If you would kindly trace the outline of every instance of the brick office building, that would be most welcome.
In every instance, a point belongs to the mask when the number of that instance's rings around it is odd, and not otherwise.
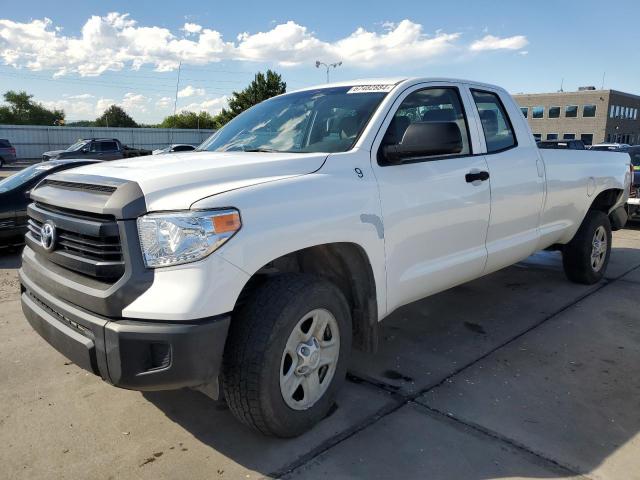
[[[610,142],[640,144],[640,96],[613,90],[597,90],[593,87],[582,87],[578,91],[534,94],[520,94],[514,95],[530,125],[536,139],[548,140],[561,139],[581,139],[587,144]]]

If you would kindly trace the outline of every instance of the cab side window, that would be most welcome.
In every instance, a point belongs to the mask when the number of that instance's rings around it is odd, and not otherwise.
[[[99,144],[99,148],[98,150],[102,152],[112,152],[117,151],[117,146],[116,142],[110,141],[101,141],[103,142],[98,142]]]
[[[493,153],[505,150],[510,148],[516,146],[516,141],[512,126],[504,108],[498,96],[494,93],[476,90],[471,90],[481,121],[484,133],[487,150],[488,153]]]
[[[462,140],[462,149],[458,153],[447,155],[437,155],[438,158],[443,157],[467,155],[471,154],[467,123],[458,90],[454,88],[428,88],[414,92],[407,96],[398,108],[382,140],[381,147],[400,144],[409,126],[416,123],[434,123],[453,122],[459,128]]]

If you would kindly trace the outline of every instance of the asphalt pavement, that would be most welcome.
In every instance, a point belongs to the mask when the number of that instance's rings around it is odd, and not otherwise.
[[[63,478],[75,479],[144,478],[162,479],[315,478],[489,479],[554,478],[640,479],[640,315],[640,228],[632,227],[615,233],[612,259],[606,280],[594,286],[573,285],[564,278],[558,253],[543,252],[509,268],[400,309],[383,322],[381,350],[375,355],[356,353],[352,363],[349,378],[331,415],[313,430],[297,439],[279,440],[257,435],[234,420],[226,406],[191,390],[145,393],[116,389],[70,363],[30,329],[20,311],[17,273],[19,254],[0,253],[0,477],[16,479]]]

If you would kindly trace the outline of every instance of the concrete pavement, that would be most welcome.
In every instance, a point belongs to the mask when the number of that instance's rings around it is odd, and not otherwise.
[[[613,257],[606,281],[590,288],[571,284],[564,279],[557,254],[541,253],[520,264],[401,309],[384,322],[383,341],[379,355],[355,355],[349,380],[334,412],[313,431],[297,439],[282,441],[256,435],[235,422],[224,405],[213,403],[198,392],[184,391],[144,394],[115,389],[74,366],[30,330],[19,310],[16,274],[17,256],[0,256],[0,442],[0,464],[8,478],[244,478],[267,477],[307,478],[425,478],[450,479],[529,478],[640,478],[640,384],[636,376],[640,352],[640,326],[637,313],[640,302],[640,230],[632,228],[615,233]]]

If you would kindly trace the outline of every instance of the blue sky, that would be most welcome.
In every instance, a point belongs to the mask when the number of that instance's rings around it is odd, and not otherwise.
[[[446,76],[479,80],[502,85],[513,93],[556,91],[563,78],[565,91],[584,85],[600,86],[605,71],[605,87],[640,94],[640,64],[636,46],[640,44],[640,31],[635,24],[640,15],[640,1],[622,0],[607,12],[607,5],[597,1],[436,1],[356,2],[325,0],[321,2],[282,1],[278,2],[150,1],[32,1],[8,3],[0,14],[0,90],[25,89],[47,105],[66,109],[68,119],[92,119],[111,102],[122,105],[140,122],[158,122],[173,110],[178,59],[184,61],[177,109],[207,110],[215,114],[232,90],[243,88],[257,71],[273,68],[282,74],[290,89],[324,82],[324,72],[313,67],[316,57],[327,62],[342,60],[344,65],[331,73],[334,80],[387,75]]]

